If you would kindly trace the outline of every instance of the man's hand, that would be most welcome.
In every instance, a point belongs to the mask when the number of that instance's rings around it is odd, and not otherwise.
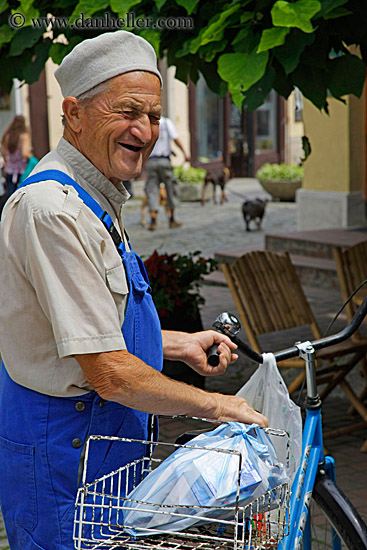
[[[206,376],[210,376],[223,374],[226,370],[227,366],[238,358],[238,355],[233,352],[237,347],[228,337],[212,330],[190,334],[171,331],[162,331],[163,345],[164,355],[166,359],[179,360],[183,361],[200,374]],[[219,364],[215,368],[208,363],[207,351],[213,344],[218,344]]]
[[[266,417],[257,411],[256,411],[248,404],[246,400],[238,396],[216,394],[218,408],[217,411],[216,418],[222,422],[235,421],[250,424],[254,423],[264,427],[268,427],[268,421]]]

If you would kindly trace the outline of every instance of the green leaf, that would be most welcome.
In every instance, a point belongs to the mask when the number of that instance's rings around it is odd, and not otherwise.
[[[220,41],[211,43],[200,47],[198,51],[199,56],[207,62],[209,63],[215,59],[216,55],[224,50],[228,42],[227,40],[222,40]]]
[[[32,18],[36,18],[40,16],[39,10],[34,7],[34,1],[32,0],[21,0],[19,8],[11,10],[13,14],[18,12],[22,13],[25,18],[25,25],[31,25],[32,19]]]
[[[0,47],[9,42],[10,42],[14,34],[14,32],[11,27],[7,24],[3,24],[0,28]]]
[[[56,64],[60,65],[63,59],[78,43],[82,42],[84,38],[80,36],[73,36],[69,41],[69,43],[67,44],[56,42],[51,45],[49,52],[51,58]]]
[[[141,0],[110,0],[109,4],[113,12],[117,14],[120,18],[125,18],[127,13],[130,11],[132,7],[138,5],[136,4],[141,4]],[[97,2],[98,9],[100,9],[98,4]],[[75,12],[77,8],[75,8],[74,12],[75,14]]]
[[[83,14],[83,18],[87,19],[93,16],[97,12],[102,9],[108,8],[109,4],[109,0],[101,0],[97,3],[93,0],[80,0],[77,4],[70,16],[69,23],[71,24],[78,18]]]
[[[198,51],[199,47],[214,41],[219,41],[223,39],[224,33],[226,29],[226,21],[232,14],[241,9],[241,5],[237,3],[221,13],[218,17],[218,13],[209,21],[208,26],[203,28],[200,32],[197,38],[193,40],[190,49],[190,53],[194,54]]]
[[[306,47],[310,45],[315,41],[315,34],[306,34],[296,29],[292,29],[286,40],[284,46],[279,47],[274,50],[274,54],[275,56],[281,64],[287,74],[293,72],[297,66],[301,55]]]
[[[20,29],[16,32],[10,46],[9,57],[18,56],[22,54],[25,49],[32,48],[38,41],[44,33],[44,28],[36,29],[32,27],[27,26]]]
[[[190,15],[195,11],[195,10],[200,0],[176,0],[178,5],[179,5],[185,8],[189,16]]]
[[[260,41],[260,33],[254,33],[251,28],[248,26],[239,31],[232,43],[232,46],[235,52],[247,53],[247,54],[251,52],[256,50]]]
[[[9,4],[8,4],[7,0],[0,0],[0,14],[2,13],[9,8]]]
[[[158,58],[159,56],[160,46],[161,36],[161,32],[153,29],[147,28],[149,29],[144,29],[138,34],[147,40],[153,47]]]
[[[247,111],[252,112],[264,103],[264,100],[270,92],[273,86],[273,81],[276,73],[273,67],[268,67],[264,76],[243,94],[243,100]]]
[[[188,79],[190,68],[190,64],[186,62],[182,59],[179,64],[178,62],[176,65],[175,78],[180,81],[186,84],[188,83]]]
[[[329,60],[328,68],[329,74],[328,87],[332,95],[337,98],[347,94],[352,94],[358,97],[361,97],[366,76],[366,67],[363,61],[355,55],[345,55],[344,56]]]
[[[326,76],[326,70],[323,70],[316,66],[305,65],[301,63],[292,74],[293,84],[299,88],[305,97],[311,101],[315,106],[321,110],[325,107],[327,95]]]
[[[341,7],[324,14],[324,20],[335,19],[353,14],[353,12],[345,8]]]
[[[31,84],[38,81],[40,75],[49,56],[49,52],[52,42],[49,38],[43,41],[43,42],[36,46],[34,54],[35,54],[34,60],[24,68],[23,72],[23,76],[27,83]]]
[[[342,6],[348,2],[348,0],[321,0],[321,4],[322,6],[321,10],[317,15],[316,19],[323,17],[337,8],[341,6]]]
[[[223,81],[218,74],[217,65],[216,61],[211,63],[202,63],[199,68],[203,75],[207,84],[209,89],[213,92],[217,94],[221,97],[225,97],[228,92],[228,88],[227,83],[223,82]]]
[[[283,45],[290,30],[289,28],[279,27],[275,27],[271,29],[266,29],[262,32],[260,43],[258,47],[257,52],[258,53],[269,50],[275,47]]]
[[[321,9],[321,3],[317,0],[299,0],[293,3],[288,2],[284,0],[278,0],[274,5],[271,11],[272,21],[275,26],[286,27],[296,27],[306,33],[312,33],[314,30],[311,21],[312,17],[318,13]]]
[[[168,0],[155,0],[155,4],[160,12],[161,9],[167,1]]]
[[[259,54],[254,52],[249,54],[235,53],[224,54],[219,57],[218,62],[218,72],[222,79],[228,83],[228,87],[233,97],[233,99],[237,105],[241,104],[243,98],[241,92],[248,90],[254,84],[261,79],[265,72],[269,56],[268,52],[263,52]]]
[[[13,83],[13,79],[12,75],[9,74],[8,67],[8,60],[4,57],[0,61],[0,90],[5,93],[10,93],[12,88]]]
[[[241,24],[245,23],[253,19],[254,19],[255,13],[256,12],[250,12],[246,11],[241,14],[240,21]]]
[[[294,88],[293,83],[289,76],[285,73],[281,66],[276,72],[273,84],[273,89],[281,96],[287,99],[293,90]]]
[[[305,162],[310,155],[312,150],[310,142],[307,136],[302,136],[302,148],[304,152],[304,157],[300,159],[302,163]]]

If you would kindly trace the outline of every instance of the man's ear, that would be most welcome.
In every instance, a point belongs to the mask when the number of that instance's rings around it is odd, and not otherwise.
[[[81,108],[80,103],[75,97],[69,96],[63,100],[62,107],[67,123],[70,129],[76,133],[80,133],[82,124],[81,117]]]

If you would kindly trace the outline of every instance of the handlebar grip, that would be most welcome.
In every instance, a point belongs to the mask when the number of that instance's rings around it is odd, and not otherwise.
[[[213,344],[206,352],[208,357],[208,363],[212,366],[216,367],[219,363],[219,359],[218,346],[217,344]]]

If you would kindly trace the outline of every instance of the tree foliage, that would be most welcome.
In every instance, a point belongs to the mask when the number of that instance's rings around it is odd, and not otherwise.
[[[250,111],[256,109],[272,89],[287,99],[295,86],[318,108],[327,110],[327,100],[330,95],[340,100],[346,94],[361,95],[366,74],[367,50],[367,17],[366,0],[215,0],[111,0],[63,0],[0,0],[0,89],[9,92],[14,77],[29,83],[36,82],[49,56],[57,63],[79,42],[112,29],[104,28],[73,28],[72,23],[82,12],[85,19],[102,17],[106,14],[126,19],[126,14],[132,12],[138,17],[151,17],[155,22],[159,17],[192,18],[193,25],[183,29],[135,28],[127,29],[143,36],[151,42],[159,56],[167,55],[168,64],[176,67],[176,78],[186,83],[190,78],[195,84],[202,73],[211,90],[223,96],[230,91],[237,106],[245,104]],[[46,35],[45,28],[32,27],[32,17],[70,17],[67,28],[49,28]],[[24,15],[25,25],[19,29],[11,28],[8,18],[17,13]],[[67,40],[59,40],[62,34]]]

